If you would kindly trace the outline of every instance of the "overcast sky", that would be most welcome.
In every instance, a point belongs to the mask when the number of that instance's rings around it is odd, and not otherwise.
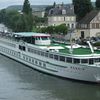
[[[65,4],[70,3],[71,3],[72,0],[34,0],[29,0],[31,5],[44,5],[42,4],[47,5],[49,5],[54,3],[54,1],[57,3],[61,3],[64,2]],[[22,5],[24,1],[25,0],[0,0],[0,9],[4,8],[11,5]],[[92,0],[90,1],[94,1],[96,0]]]

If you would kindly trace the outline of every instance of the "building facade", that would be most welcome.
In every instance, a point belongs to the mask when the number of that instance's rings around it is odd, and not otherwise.
[[[76,17],[74,13],[74,6],[72,5],[65,5],[67,6],[61,5],[56,5],[54,8],[50,9],[48,17],[48,26],[56,26],[62,24],[66,24],[66,26],[68,26],[70,28],[76,28]]]
[[[85,39],[91,37],[96,37],[100,36],[100,12],[96,10],[95,10],[93,11],[92,11],[88,14],[80,21],[78,22],[77,27],[77,33],[78,39],[80,37]]]

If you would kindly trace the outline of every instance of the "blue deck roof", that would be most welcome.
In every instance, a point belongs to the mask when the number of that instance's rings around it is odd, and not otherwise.
[[[39,37],[44,36],[51,36],[48,34],[42,33],[30,32],[18,32],[20,33],[15,33],[13,34],[18,36],[22,37],[20,36],[25,37],[32,37],[33,35],[33,37],[37,36],[41,36]]]

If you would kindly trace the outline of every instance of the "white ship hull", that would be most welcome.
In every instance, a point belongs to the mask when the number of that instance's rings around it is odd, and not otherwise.
[[[0,53],[13,59],[29,66],[33,68],[42,72],[43,72],[57,76],[67,78],[78,80],[85,81],[94,82],[98,82],[96,83],[100,82],[100,67],[93,66],[89,66],[77,64],[73,64],[59,61],[57,61],[53,59],[44,57],[40,55],[34,54],[32,54],[26,51],[27,52],[22,51],[17,48],[18,44],[15,42],[9,42],[10,43],[16,44],[15,45],[15,47],[8,45],[6,45],[6,41],[8,43],[8,41],[8,40],[0,38],[0,49]],[[5,45],[4,42],[2,44],[1,40],[2,41],[5,41]]]

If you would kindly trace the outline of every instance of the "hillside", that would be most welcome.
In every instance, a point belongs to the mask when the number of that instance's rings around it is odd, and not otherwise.
[[[31,6],[34,11],[41,10],[45,10],[46,7],[50,5],[33,5]],[[22,5],[11,5],[13,6],[9,6],[5,9],[10,10],[22,10]],[[93,7],[95,7],[95,2],[92,2]],[[67,5],[68,5],[68,4],[67,3]]]
[[[33,10],[45,10],[45,8],[49,5],[33,5],[31,6]],[[5,9],[9,10],[13,10],[11,9],[16,10],[22,10],[22,5],[12,5],[14,6],[10,6]]]

